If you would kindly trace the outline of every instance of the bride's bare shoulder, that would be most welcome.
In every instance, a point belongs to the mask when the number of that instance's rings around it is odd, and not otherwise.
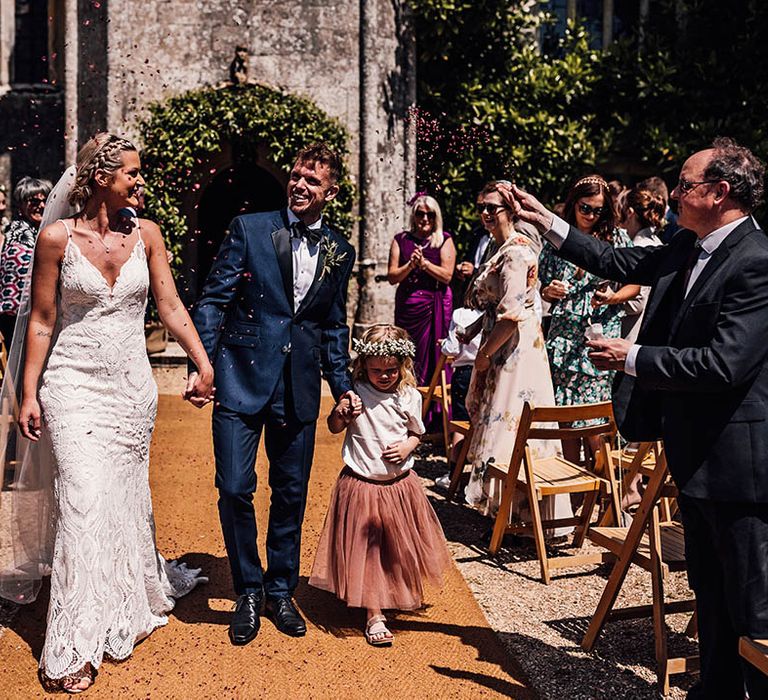
[[[41,230],[38,236],[37,248],[40,250],[45,249],[52,252],[54,250],[63,252],[67,242],[68,236],[68,231],[63,220],[58,220],[48,225]],[[65,221],[71,230],[74,225],[74,221],[71,219]]]

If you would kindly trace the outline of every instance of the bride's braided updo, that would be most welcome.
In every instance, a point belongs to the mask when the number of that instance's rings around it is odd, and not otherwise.
[[[101,170],[111,175],[117,171],[122,165],[122,153],[128,151],[137,151],[136,147],[128,140],[107,132],[102,132],[97,134],[86,143],[78,152],[76,163],[76,180],[69,197],[70,205],[82,207],[93,194],[94,177],[97,171]]]

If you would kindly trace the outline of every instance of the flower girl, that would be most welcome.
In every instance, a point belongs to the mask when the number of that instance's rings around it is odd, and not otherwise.
[[[347,429],[342,452],[344,465],[333,492],[309,582],[312,586],[332,592],[351,607],[366,608],[365,637],[369,644],[389,647],[394,639],[386,624],[382,609],[412,610],[422,606],[424,578],[439,586],[450,557],[440,524],[412,468],[414,459],[412,454],[424,432],[421,416],[421,397],[416,389],[413,368],[414,344],[402,328],[383,324],[370,327],[353,347],[359,353],[353,364],[354,389],[362,401],[362,412],[356,416],[348,399],[339,402],[328,417],[328,427],[334,434]]]

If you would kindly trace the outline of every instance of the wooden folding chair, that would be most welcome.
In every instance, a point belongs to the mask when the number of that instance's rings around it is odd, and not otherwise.
[[[505,533],[533,532],[540,565],[542,582],[550,583],[550,569],[571,567],[604,561],[603,554],[574,555],[550,559],[546,552],[544,529],[572,525],[577,526],[573,546],[581,547],[589,527],[594,508],[601,496],[609,497],[614,516],[618,519],[618,503],[610,475],[603,477],[560,456],[535,459],[528,444],[528,440],[580,440],[595,437],[610,441],[615,437],[616,429],[610,402],[577,406],[533,407],[525,401],[519,425],[515,444],[509,465],[489,463],[490,474],[503,479],[502,501],[496,517],[490,545],[491,555],[499,551]],[[539,502],[543,497],[579,493],[584,495],[581,513],[578,517],[542,520]],[[515,491],[522,487],[527,497],[531,522],[510,524]],[[601,424],[585,427],[554,427],[550,424],[570,424],[575,421],[600,419]]]
[[[597,608],[580,646],[590,652],[606,622],[615,619],[632,619],[651,615],[653,622],[659,691],[668,694],[670,675],[692,671],[698,669],[698,657],[669,657],[667,645],[667,627],[665,616],[672,613],[691,612],[695,610],[695,600],[665,602],[664,583],[669,571],[685,571],[684,533],[681,523],[660,516],[662,499],[675,499],[676,491],[669,478],[665,456],[662,449],[656,458],[654,467],[648,471],[649,480],[641,502],[630,527],[592,527],[587,534],[589,540],[613,553],[617,558]],[[652,593],[652,604],[613,609],[623,583],[632,562],[651,573]],[[695,616],[688,627],[687,634],[695,634]],[[646,451],[652,449],[652,442],[643,446]],[[641,465],[644,457],[639,456]]]
[[[765,675],[768,676],[768,640],[754,640],[744,636],[740,638],[739,649],[740,655]]]
[[[462,446],[452,470],[448,492],[448,500],[450,501],[454,499],[464,475],[464,468],[467,458],[473,434],[473,429],[469,421],[460,421],[450,420],[448,426],[449,434],[458,433],[464,435]]]
[[[441,406],[442,436],[447,458],[450,458],[450,435],[448,426],[450,411],[450,385],[447,381],[446,366],[452,360],[441,353],[430,382],[429,386],[421,386],[417,388],[422,397],[422,420],[426,418],[433,404]]]

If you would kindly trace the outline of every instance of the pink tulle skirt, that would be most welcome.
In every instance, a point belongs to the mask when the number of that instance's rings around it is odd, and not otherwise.
[[[442,529],[435,513],[427,499],[417,475],[411,471],[393,481],[378,482],[362,479],[345,466],[334,488],[309,581],[310,585],[331,592],[352,607],[410,610],[421,607],[423,598],[423,584],[425,580],[439,587],[442,583],[442,575],[451,560]]]

